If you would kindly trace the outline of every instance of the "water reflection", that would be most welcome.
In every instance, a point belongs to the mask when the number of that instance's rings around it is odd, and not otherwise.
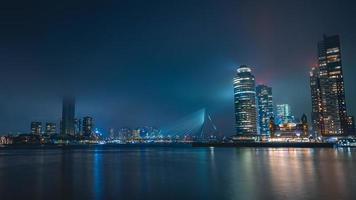
[[[210,148],[127,148],[113,149],[97,148],[99,149],[35,150],[2,150],[0,156],[0,199],[136,199],[280,199],[354,199],[356,192],[352,187],[356,184],[356,158],[355,149],[298,149]]]
[[[233,191],[241,193],[240,189],[243,188],[242,193],[247,194],[249,198],[268,199],[316,199],[320,198],[329,199],[351,199],[355,193],[350,187],[355,181],[355,174],[351,166],[355,167],[355,158],[351,157],[352,153],[341,154],[339,151],[332,149],[323,149],[319,150],[307,149],[257,149],[246,151],[237,150],[236,157],[239,161],[234,163],[230,169],[235,170],[240,168],[245,174],[237,174],[233,172],[235,182],[233,188],[241,188]],[[242,178],[245,182],[241,183]],[[238,197],[239,193],[234,196]]]
[[[102,154],[97,151],[95,151],[94,154],[93,171],[94,176],[93,187],[92,191],[95,191],[95,199],[102,199],[102,184],[105,182],[101,180],[104,176],[102,174],[102,164],[103,166],[102,158]]]

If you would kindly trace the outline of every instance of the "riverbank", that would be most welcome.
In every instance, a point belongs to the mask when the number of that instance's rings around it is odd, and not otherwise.
[[[97,149],[119,148],[134,147],[143,147],[141,148],[150,147],[217,147],[236,148],[245,147],[268,148],[333,148],[337,145],[333,143],[309,142],[247,142],[225,143],[213,143],[195,142],[193,143],[146,143],[124,144],[64,144],[66,145],[52,144],[38,145],[22,144],[2,145],[0,149],[86,149],[90,148]]]
[[[0,146],[0,150],[3,149],[92,149],[103,149],[118,148],[143,147],[141,148],[150,147],[192,147],[192,143],[136,143],[132,144],[18,144],[2,145]]]
[[[331,148],[335,147],[335,144],[333,143],[310,142],[246,142],[226,143],[208,143],[196,142],[191,145],[194,147],[259,147],[266,148],[264,147],[271,148],[320,148]]]

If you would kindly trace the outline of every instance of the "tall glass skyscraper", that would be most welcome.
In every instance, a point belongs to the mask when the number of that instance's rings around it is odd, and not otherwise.
[[[292,116],[291,112],[291,108],[289,104],[277,104],[276,107],[276,115],[277,121],[276,119],[277,124],[283,124],[287,123],[295,121],[294,120],[294,116]]]
[[[257,101],[258,113],[258,133],[261,135],[270,135],[269,125],[270,117],[273,117],[273,109],[272,92],[272,88],[265,85],[258,85],[256,88]]]
[[[312,101],[312,120],[314,133],[317,135],[328,136],[334,136],[347,134],[348,125],[347,124],[347,117],[344,86],[342,66],[341,57],[340,40],[338,35],[330,36],[325,36],[324,34],[323,40],[318,43],[318,66],[313,68],[310,74],[310,82]]]
[[[72,97],[65,97],[63,100],[62,116],[61,127],[61,134],[72,135],[76,134],[75,133],[75,99]]]
[[[237,69],[237,73],[234,79],[234,95],[235,113],[236,127],[236,131],[238,135],[250,135],[257,134],[257,123],[256,102],[255,79],[251,72],[251,70],[247,65],[242,65]]]

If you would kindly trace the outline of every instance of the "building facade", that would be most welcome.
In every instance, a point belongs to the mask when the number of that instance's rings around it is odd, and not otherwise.
[[[304,113],[301,118],[301,120],[299,126],[301,128],[299,128],[302,132],[302,136],[307,137],[309,136],[309,127],[307,117]]]
[[[289,104],[277,104],[276,107],[276,115],[277,121],[276,119],[277,124],[283,124],[290,123],[294,121],[294,117],[291,113],[291,108]]]
[[[68,135],[74,135],[75,133],[75,99],[72,97],[65,97],[63,100],[62,116],[61,125],[61,134]]]
[[[48,122],[47,122],[45,126],[45,133],[48,135],[52,135],[57,133],[56,130],[56,123]]]
[[[83,134],[84,136],[89,137],[91,136],[94,130],[94,125],[93,118],[88,116],[87,116],[83,118],[83,123],[82,128]]]
[[[255,79],[249,67],[245,65],[241,65],[237,70],[237,73],[234,79],[234,97],[235,113],[236,131],[237,135],[253,135],[257,134],[257,123],[256,102]]]
[[[273,115],[273,109],[272,92],[272,88],[265,85],[258,85],[256,88],[257,101],[258,115],[258,133],[261,135],[270,135],[269,123],[270,119]]]
[[[345,94],[341,56],[340,40],[338,35],[332,36],[324,36],[322,41],[318,42],[318,66],[313,68],[310,74],[310,82],[312,102],[312,122],[315,135],[322,136],[341,136],[346,135],[348,131],[346,105],[345,98]]]
[[[78,118],[77,117],[74,121],[76,122],[74,122],[75,130],[75,135],[82,135],[82,120]]]
[[[40,122],[31,122],[31,134],[40,135],[42,130],[42,123]]]

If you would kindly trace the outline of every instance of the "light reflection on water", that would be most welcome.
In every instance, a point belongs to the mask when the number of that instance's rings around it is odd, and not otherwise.
[[[262,148],[163,148],[156,147],[134,148],[101,148],[95,149],[78,149],[66,150],[54,149],[32,150],[0,150],[0,199],[129,199],[355,199],[356,195],[354,187],[356,183],[356,149],[284,149]]]

